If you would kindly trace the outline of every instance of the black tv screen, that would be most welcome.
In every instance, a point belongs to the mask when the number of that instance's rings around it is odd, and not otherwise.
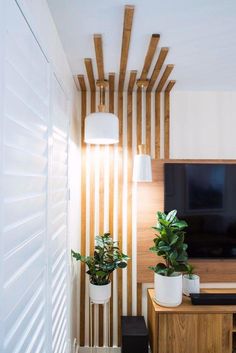
[[[189,226],[186,231],[186,242],[188,245],[188,253],[190,258],[236,258],[236,164],[202,164],[166,163],[164,166],[164,187],[165,191],[164,202],[164,208],[166,213],[173,209],[177,209],[179,218],[186,220]]]

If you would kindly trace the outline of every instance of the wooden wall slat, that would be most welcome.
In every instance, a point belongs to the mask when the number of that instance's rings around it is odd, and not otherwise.
[[[164,157],[165,159],[169,159],[169,154],[170,148],[169,143],[170,145],[170,135],[169,137],[170,131],[170,125],[169,127],[170,121],[170,91],[169,93],[168,91],[164,93]]]
[[[138,88],[137,91],[137,107],[136,111],[137,119],[137,148],[142,142],[142,92],[140,88]]]
[[[128,86],[128,92],[132,92],[133,91],[136,80],[137,74],[137,70],[134,70],[130,71],[130,76]]]
[[[147,154],[151,155],[151,92],[146,91],[146,150]]]
[[[133,95],[132,91],[128,91],[127,96],[127,148],[128,154],[127,187],[127,254],[132,258],[128,263],[127,274],[127,315],[132,315],[132,259],[133,250],[132,247],[132,170],[133,165],[132,160],[133,160],[132,145],[132,115],[133,99]]]
[[[118,107],[119,129],[119,145],[118,149],[119,153],[118,170],[118,237],[119,245],[122,250],[123,246],[122,238],[123,228],[123,215],[122,217],[123,209],[123,92],[118,92]],[[123,274],[121,268],[116,271],[118,272],[117,276],[118,280],[118,333],[118,343],[120,346],[121,340],[121,322],[123,295],[123,287],[122,282]]]
[[[100,34],[94,34],[94,43],[96,58],[97,65],[98,75],[99,80],[103,81],[104,79],[104,67],[103,52],[102,39],[102,35]]]
[[[113,237],[114,235],[114,146],[110,144],[109,149],[109,231]],[[115,74],[110,72],[109,77],[109,111],[110,113],[114,113],[114,100],[115,78]],[[110,345],[112,348],[113,344],[113,283],[112,278],[113,280],[113,274],[111,277],[111,282],[112,290],[110,302]]]
[[[120,67],[119,78],[118,91],[123,91],[127,64],[130,42],[131,33],[133,20],[134,10],[134,6],[130,5],[126,5],[125,7],[124,18],[123,29],[122,44],[121,48]]]
[[[101,145],[99,147],[99,160],[100,158],[99,165],[100,165],[99,170],[100,173],[99,178],[99,233],[101,236],[104,232],[104,160],[105,146]],[[104,318],[103,305],[99,305],[99,346],[102,347],[103,345],[104,325]]]
[[[85,91],[87,90],[85,81],[84,76],[85,75],[77,75],[77,76],[79,83],[81,91]]]
[[[153,87],[154,86],[157,79],[160,73],[162,67],[164,63],[164,62],[169,50],[168,48],[164,47],[163,49],[162,47],[159,55],[155,66],[149,82],[147,89],[147,91],[152,91]]]
[[[86,101],[87,99],[85,90],[83,90],[84,86],[86,88],[84,81],[84,79],[80,78],[79,81],[82,90],[81,95],[81,123],[82,121],[81,128],[81,138],[82,136],[81,145],[81,162],[82,160],[81,169],[81,228],[81,253],[85,255],[86,247],[86,145],[84,142],[84,123],[86,115]],[[86,273],[85,264],[81,263],[80,288],[80,346],[84,346],[85,342],[85,293]]]
[[[96,86],[95,81],[93,67],[92,63],[92,59],[90,58],[85,58],[84,61],[85,65],[88,78],[90,87],[90,91],[94,91],[96,90]]]
[[[156,92],[161,92],[166,82],[174,67],[174,65],[170,64],[168,65],[167,65],[163,74],[160,80],[156,89]]]
[[[137,314],[138,316],[142,315],[142,283],[137,283]]]
[[[175,80],[170,80],[167,85],[166,90],[165,88],[165,92],[170,92],[174,86],[176,82]]]
[[[145,80],[147,77],[152,61],[155,54],[156,50],[160,37],[160,35],[158,34],[152,34],[149,44],[145,59],[144,64],[140,78],[140,80]]]
[[[161,113],[161,96],[160,92],[155,92],[155,157],[156,159],[160,159],[160,123],[161,117],[160,119]]]

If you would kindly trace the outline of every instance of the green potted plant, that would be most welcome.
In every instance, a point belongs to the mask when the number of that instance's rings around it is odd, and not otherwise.
[[[80,261],[86,264],[88,268],[87,273],[90,279],[89,288],[90,297],[93,303],[102,304],[108,302],[110,298],[111,294],[111,287],[110,276],[112,272],[118,268],[126,268],[129,257],[121,252],[118,246],[118,243],[113,240],[109,233],[106,233],[103,235],[96,236],[95,241],[95,247],[93,256],[83,256],[79,253],[72,250],[72,256],[78,261]]]
[[[187,296],[191,295],[189,294],[192,293],[199,293],[200,291],[200,278],[198,275],[194,274],[194,266],[188,263],[187,266],[187,270],[185,274],[183,276],[183,293]]]
[[[175,209],[167,214],[161,212],[157,212],[157,225],[153,229],[158,232],[153,240],[155,245],[149,249],[164,259],[164,262],[160,262],[155,267],[150,267],[155,273],[154,277],[155,299],[157,303],[163,306],[172,307],[180,305],[182,301],[182,272],[187,271],[187,264],[188,256],[186,251],[187,249],[187,245],[184,241],[185,235],[184,229],[187,227],[187,223],[183,220],[179,220],[176,216],[177,212]]]

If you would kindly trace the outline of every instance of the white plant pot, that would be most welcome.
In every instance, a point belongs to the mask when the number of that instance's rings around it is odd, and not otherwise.
[[[155,273],[154,278],[155,296],[155,300],[159,305],[167,307],[174,307],[179,306],[182,302],[182,274],[177,274],[170,277],[166,276],[163,276]]]
[[[189,278],[189,275],[184,274],[186,275],[183,276],[183,292],[187,297],[188,295],[189,297],[190,293],[199,293],[200,291],[200,277],[197,275],[192,275],[192,279]]]
[[[108,302],[111,296],[111,282],[105,285],[95,285],[91,283],[89,283],[89,293],[91,301],[95,304],[104,304]]]

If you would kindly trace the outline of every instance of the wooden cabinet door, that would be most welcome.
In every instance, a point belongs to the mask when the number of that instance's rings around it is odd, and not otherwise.
[[[230,334],[232,326],[232,314],[159,314],[159,322],[158,353],[231,353],[231,347]]]

